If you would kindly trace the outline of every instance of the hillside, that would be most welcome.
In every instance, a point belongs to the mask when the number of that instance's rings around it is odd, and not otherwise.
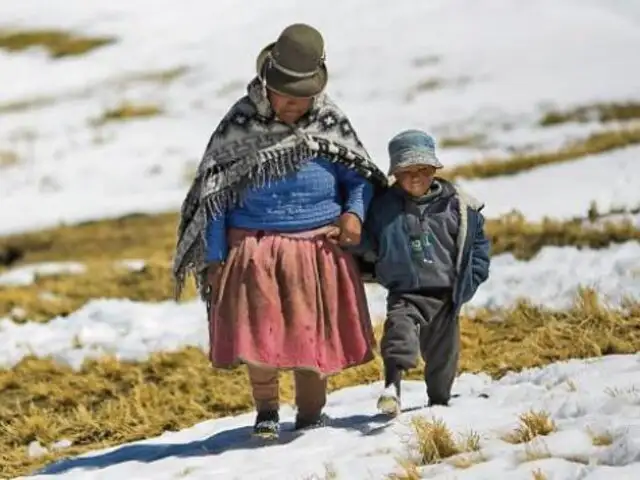
[[[79,0],[36,0],[0,3],[0,454],[0,478],[38,474],[33,478],[274,479],[564,479],[637,478],[640,474],[640,411],[638,407],[640,332],[640,62],[640,8],[625,0],[538,0],[524,4],[515,0],[381,1],[347,0],[335,3],[198,1],[83,2]],[[463,312],[461,374],[454,387],[460,395],[449,408],[424,408],[424,387],[417,381],[407,383],[407,410],[395,425],[384,426],[374,412],[380,386],[380,360],[331,378],[330,427],[298,436],[286,435],[281,444],[266,447],[244,440],[254,415],[243,369],[224,373],[209,368],[204,308],[189,287],[185,301],[173,303],[170,270],[179,206],[211,132],[254,74],[255,56],[288,22],[310,22],[326,36],[330,94],[350,118],[375,161],[386,171],[388,139],[399,130],[419,127],[435,134],[446,176],[486,203],[487,231],[493,245],[491,276]],[[367,294],[378,333],[384,314],[385,290],[368,283]],[[288,374],[281,385],[283,398],[290,402],[293,384]],[[293,419],[293,410],[284,408],[285,423]]]

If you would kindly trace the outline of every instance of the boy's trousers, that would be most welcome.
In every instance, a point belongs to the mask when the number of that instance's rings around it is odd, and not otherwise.
[[[381,344],[381,353],[387,370],[397,368],[404,370],[416,367],[419,353],[426,363],[424,375],[427,386],[427,395],[432,402],[446,404],[451,396],[451,390],[457,371],[460,350],[459,323],[452,300],[452,290],[427,291],[416,293],[389,293],[387,300],[387,316],[384,326],[384,332]]]

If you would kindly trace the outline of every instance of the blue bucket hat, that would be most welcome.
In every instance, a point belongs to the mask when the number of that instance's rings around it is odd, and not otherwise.
[[[392,175],[396,170],[410,166],[419,165],[431,166],[437,169],[443,168],[443,165],[437,157],[435,151],[435,142],[433,137],[422,131],[418,130],[406,130],[394,136],[389,142],[388,147],[388,152],[390,161],[388,174]]]

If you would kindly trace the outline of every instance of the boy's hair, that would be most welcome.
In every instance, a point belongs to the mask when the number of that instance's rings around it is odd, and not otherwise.
[[[400,132],[388,142],[389,166],[388,175],[393,175],[398,169],[415,165],[422,165],[431,166],[437,169],[443,168],[443,165],[436,155],[435,141],[431,135],[419,130],[411,129]]]

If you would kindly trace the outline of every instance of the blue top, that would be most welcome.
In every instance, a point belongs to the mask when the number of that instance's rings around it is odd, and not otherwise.
[[[225,261],[228,251],[226,229],[234,227],[246,229],[291,232],[309,230],[327,225],[336,221],[342,213],[348,212],[355,213],[363,223],[373,194],[373,186],[369,181],[356,172],[341,164],[319,157],[305,163],[300,170],[285,177],[256,189],[250,190],[241,204],[223,214],[216,216],[209,221],[207,227],[207,245],[206,262]]]

